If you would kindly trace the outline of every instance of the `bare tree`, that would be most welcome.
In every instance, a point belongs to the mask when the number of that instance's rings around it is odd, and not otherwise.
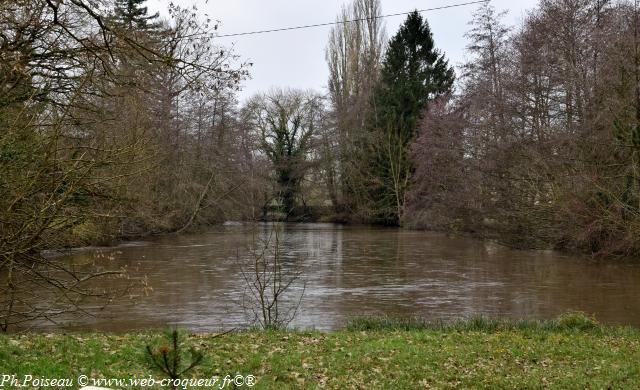
[[[323,102],[321,97],[315,92],[294,90],[274,90],[269,93],[255,96],[246,104],[244,109],[247,121],[258,135],[259,148],[269,159],[275,172],[277,187],[276,191],[284,212],[288,214],[292,212],[295,207],[301,183],[310,166],[309,157],[315,142],[318,129],[322,126],[323,116]]]
[[[372,95],[378,81],[380,65],[386,39],[381,14],[380,0],[356,0],[343,8],[337,19],[338,25],[331,30],[326,51],[326,58],[330,73],[328,85],[332,111],[333,126],[336,130],[331,142],[325,142],[323,152],[325,160],[333,162],[326,167],[327,175],[333,178],[328,183],[334,207],[338,209],[346,208],[355,211],[358,194],[362,189],[362,180],[360,176],[363,169],[360,165],[359,152],[366,136],[366,126]]]
[[[275,225],[265,231],[263,236],[257,237],[255,232],[248,259],[242,264],[242,274],[246,284],[243,299],[243,307],[251,323],[256,323],[263,329],[283,328],[290,324],[297,314],[305,289],[306,284],[301,279],[302,273],[297,264],[295,259],[287,261],[280,239],[279,226]],[[292,296],[293,290],[299,287],[300,293]]]
[[[464,227],[474,227],[475,207],[473,200],[479,188],[478,173],[469,170],[465,158],[464,131],[466,124],[463,117],[464,107],[453,101],[451,97],[443,97],[432,103],[423,116],[420,124],[419,135],[412,146],[411,154],[416,166],[410,189],[407,195],[407,210],[403,224],[416,228],[435,230],[458,230]]]

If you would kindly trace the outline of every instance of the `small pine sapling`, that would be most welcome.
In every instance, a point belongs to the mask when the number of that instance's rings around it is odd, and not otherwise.
[[[177,381],[190,371],[202,363],[203,357],[203,353],[190,346],[187,353],[185,353],[180,333],[175,327],[172,331],[167,333],[166,337],[169,343],[155,349],[150,345],[146,345],[146,353],[153,368],[159,370],[171,379],[173,388],[176,389],[176,385]],[[187,359],[191,362],[187,365],[186,363]]]

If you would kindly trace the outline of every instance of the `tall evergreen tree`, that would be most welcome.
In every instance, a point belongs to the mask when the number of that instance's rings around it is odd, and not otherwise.
[[[422,17],[418,11],[414,11],[408,17],[397,33],[390,41],[383,64],[381,72],[381,82],[376,97],[376,127],[383,128],[391,124],[398,131],[406,132],[410,136],[414,135],[418,119],[428,103],[451,91],[454,81],[454,71],[445,58],[435,47],[432,33],[427,21]]]
[[[148,8],[142,5],[147,1],[145,0],[115,0],[114,19],[116,23],[129,30],[137,30],[146,31],[156,29],[160,26],[155,20],[158,18],[159,14],[148,15]]]
[[[451,91],[455,78],[453,69],[445,58],[435,47],[433,38],[428,22],[415,10],[407,18],[397,33],[390,41],[382,67],[380,83],[373,100],[372,148],[371,174],[372,183],[370,196],[372,201],[373,219],[384,224],[398,224],[403,214],[406,191],[413,168],[409,155],[409,147],[416,134],[417,124],[428,103]]]

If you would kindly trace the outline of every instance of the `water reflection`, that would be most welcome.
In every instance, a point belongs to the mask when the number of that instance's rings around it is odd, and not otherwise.
[[[301,309],[292,325],[327,330],[339,327],[350,317],[357,315],[381,314],[416,315],[432,319],[448,319],[480,314],[513,318],[549,318],[569,310],[580,310],[595,314],[599,320],[608,323],[640,325],[640,263],[614,261],[602,262],[545,251],[513,251],[493,243],[465,238],[452,238],[442,234],[367,227],[345,227],[328,224],[285,224],[280,237],[288,265],[297,262],[302,266],[306,287]],[[116,263],[146,277],[153,290],[147,297],[115,302],[94,318],[76,319],[66,322],[65,326],[75,328],[95,328],[120,331],[171,324],[178,324],[196,331],[209,331],[244,325],[245,318],[240,306],[244,285],[238,260],[246,256],[255,230],[253,225],[232,225],[204,234],[165,237],[151,242],[133,243],[101,251],[113,254]],[[97,249],[73,252],[69,256],[73,261],[95,256]],[[257,225],[258,231],[267,231],[268,225]]]

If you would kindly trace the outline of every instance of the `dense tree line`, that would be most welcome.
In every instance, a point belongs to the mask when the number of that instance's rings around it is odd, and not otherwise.
[[[232,53],[213,44],[216,27],[200,20],[194,11],[171,6],[169,21],[147,14],[141,0],[89,2],[81,0],[17,0],[0,4],[0,329],[38,318],[52,319],[80,307],[83,301],[110,297],[115,291],[93,290],[91,281],[96,277],[124,277],[122,270],[110,270],[107,264],[88,265],[68,264],[52,256],[44,256],[42,250],[74,245],[97,244],[119,238],[180,230],[199,219],[210,222],[223,220],[230,193],[238,190],[235,199],[251,200],[251,180],[237,172],[249,172],[253,163],[249,145],[236,142],[248,137],[234,121],[235,91],[246,74],[246,66],[238,65]],[[242,192],[237,189],[244,181],[249,183]]]
[[[544,0],[525,19],[521,27],[513,29],[504,26],[498,13],[487,4],[477,12],[469,35],[472,60],[465,66],[459,95],[427,110],[421,125],[421,133],[413,149],[413,155],[418,164],[412,190],[407,223],[426,228],[463,230],[499,239],[513,246],[576,249],[599,254],[637,255],[640,249],[639,224],[638,127],[640,123],[640,64],[638,33],[638,6],[627,1],[577,0],[564,1]]]
[[[330,111],[337,137],[345,133],[350,140],[339,145],[353,149],[351,153],[334,154],[335,178],[330,181],[347,198],[356,200],[346,219],[449,231],[462,231],[497,239],[510,245],[531,248],[562,248],[602,254],[637,255],[640,245],[637,233],[640,204],[637,140],[640,111],[640,61],[638,37],[638,5],[629,1],[587,0],[542,0],[536,9],[530,11],[518,29],[503,25],[503,15],[486,3],[476,12],[468,35],[470,60],[460,68],[455,94],[453,90],[453,71],[435,47],[427,23],[416,13],[409,16],[396,35],[373,56],[359,43],[360,26],[338,27],[331,33],[327,54],[330,72]],[[363,58],[371,58],[367,79],[345,78],[345,74],[358,74]],[[380,10],[376,0],[354,1],[352,15],[359,9]],[[353,28],[356,33],[339,33]]]

